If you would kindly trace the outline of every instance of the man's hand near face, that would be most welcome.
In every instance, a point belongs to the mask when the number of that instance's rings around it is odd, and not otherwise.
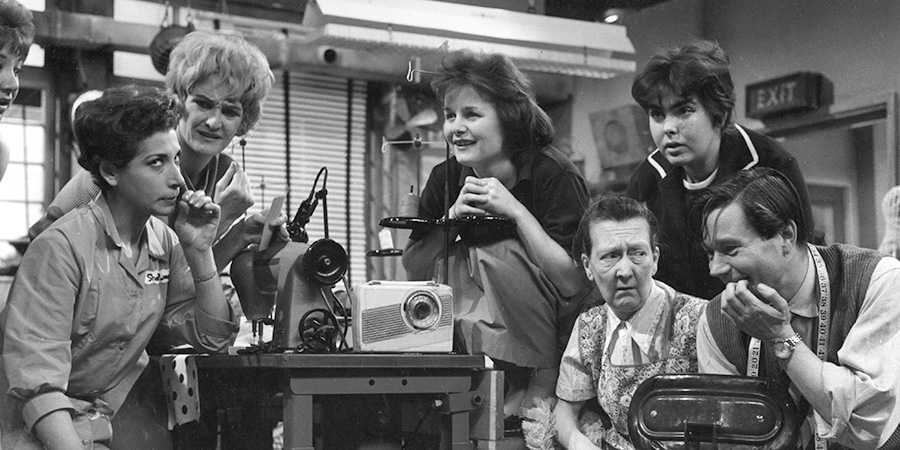
[[[791,315],[787,301],[774,289],[761,283],[752,288],[746,280],[741,280],[736,282],[727,283],[722,295],[721,309],[726,316],[733,321],[737,328],[756,338],[766,342],[771,342],[778,339],[785,339],[793,335],[794,331],[790,325]]]

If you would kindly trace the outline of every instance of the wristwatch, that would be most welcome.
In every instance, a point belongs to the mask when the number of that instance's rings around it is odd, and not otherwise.
[[[786,339],[777,339],[773,341],[773,352],[776,358],[786,361],[790,359],[796,347],[802,340],[799,333],[795,333],[794,335]]]

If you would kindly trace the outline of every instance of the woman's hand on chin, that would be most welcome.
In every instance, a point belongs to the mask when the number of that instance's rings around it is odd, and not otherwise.
[[[211,198],[205,195],[203,191],[196,191],[186,190],[179,201],[179,213],[173,227],[182,245],[186,249],[205,251],[211,249],[215,236],[221,210],[219,206],[213,202]]]

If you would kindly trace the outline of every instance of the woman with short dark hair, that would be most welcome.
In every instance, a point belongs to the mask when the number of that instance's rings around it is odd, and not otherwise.
[[[774,140],[734,123],[733,112],[735,101],[734,87],[729,70],[729,59],[715,42],[698,41],[657,53],[635,77],[632,87],[632,95],[648,114],[651,133],[657,148],[632,174],[626,194],[647,204],[659,220],[661,256],[657,278],[681,292],[710,300],[725,287],[719,280],[709,275],[707,255],[703,248],[699,231],[700,219],[691,213],[692,205],[699,194],[731,173],[756,167],[769,167],[784,173],[800,194],[810,240],[814,229],[806,184],[796,159],[788,153]]]
[[[211,249],[221,210],[204,191],[186,190],[179,165],[180,150],[174,129],[181,116],[182,106],[159,88],[128,86],[108,89],[100,98],[85,103],[75,114],[74,130],[82,152],[78,160],[101,188],[100,196],[59,220],[32,242],[25,254],[0,319],[0,391],[6,395],[0,406],[1,448],[22,450],[91,448],[108,449],[116,428],[127,433],[114,419],[150,361],[145,348],[159,329],[178,336],[198,352],[225,353],[239,329],[236,317],[225,298]],[[113,448],[159,448],[150,436],[139,442],[117,441]],[[171,227],[155,216],[170,216],[179,211]]]

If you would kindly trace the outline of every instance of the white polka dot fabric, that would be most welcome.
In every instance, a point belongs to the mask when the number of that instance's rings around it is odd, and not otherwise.
[[[164,387],[166,391],[167,402],[169,407],[168,422],[169,429],[173,429],[175,425],[179,425],[198,420],[200,416],[197,371],[193,355],[165,355],[160,358],[160,363]]]

